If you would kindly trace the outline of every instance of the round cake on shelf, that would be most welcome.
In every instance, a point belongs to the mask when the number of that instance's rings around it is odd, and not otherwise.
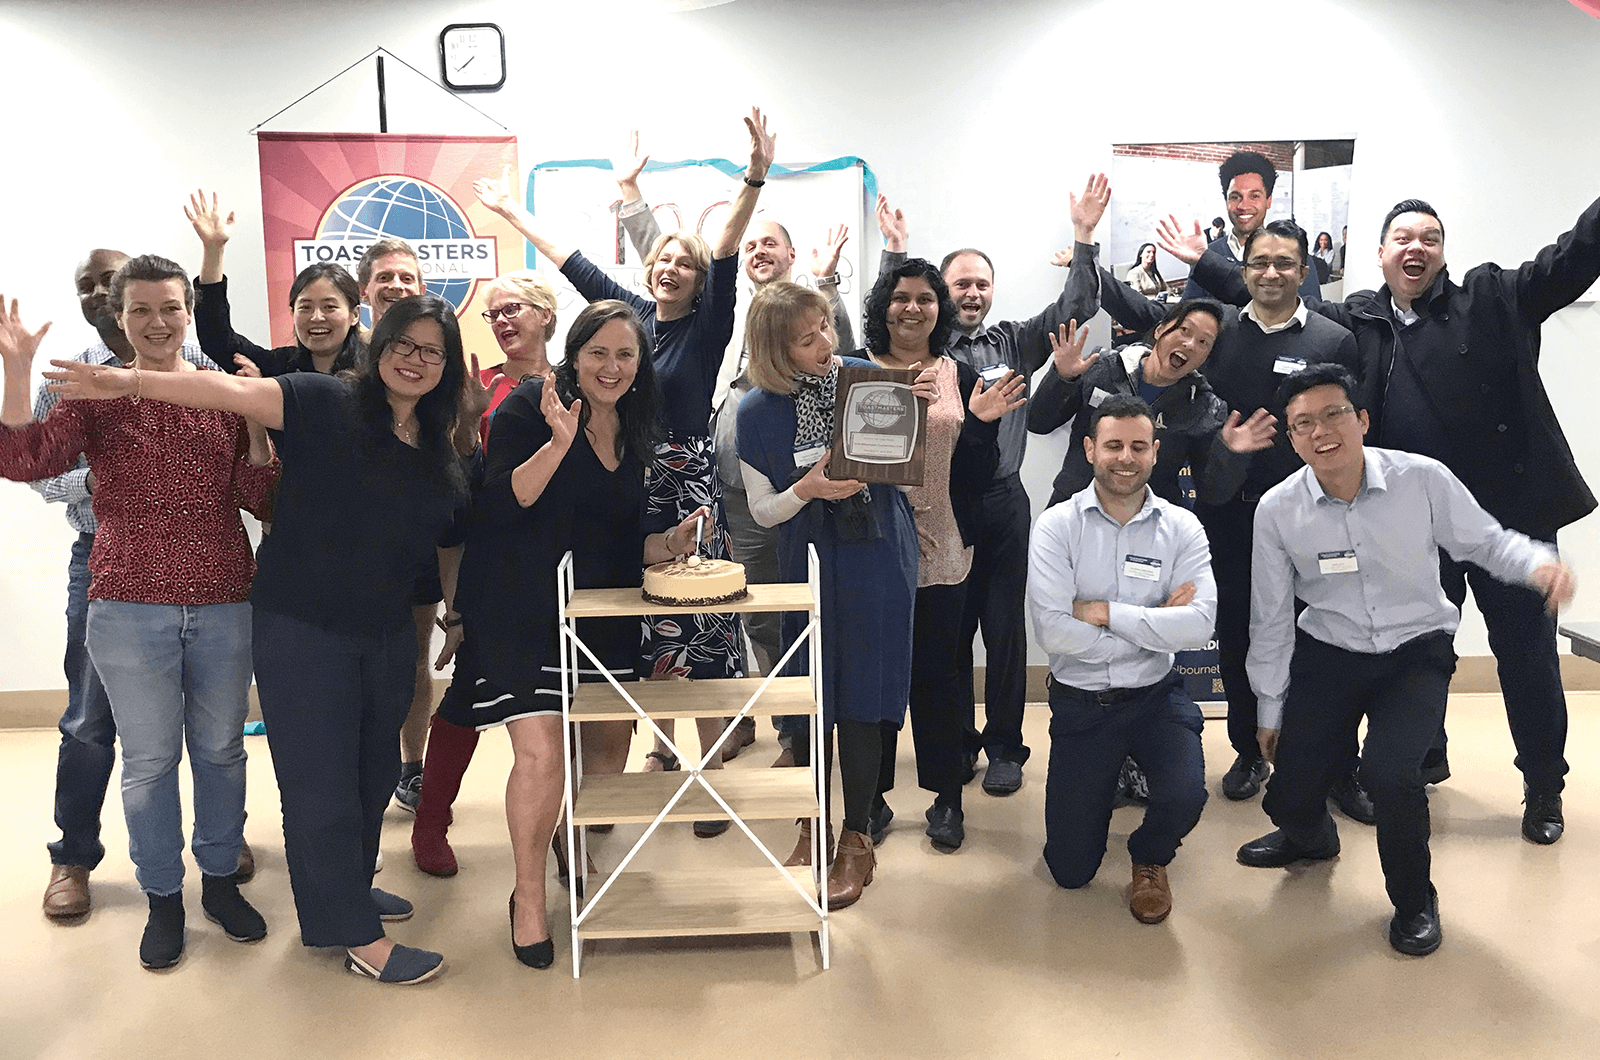
[[[702,607],[733,602],[748,597],[745,568],[743,564],[726,560],[705,558],[694,555],[652,565],[644,571],[642,596],[646,601],[660,605]]]

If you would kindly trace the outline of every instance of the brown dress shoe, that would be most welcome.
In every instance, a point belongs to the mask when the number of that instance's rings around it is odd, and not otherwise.
[[[246,884],[254,877],[256,870],[256,864],[254,854],[247,841],[242,843],[235,873],[232,878],[236,884]]]
[[[726,762],[735,758],[747,747],[756,743],[756,725],[754,717],[746,716],[738,724],[723,745],[721,756],[722,760]]]
[[[799,818],[798,822],[800,827],[796,847],[784,864],[786,866],[811,866],[813,845],[812,818]],[[833,863],[835,852],[835,840],[833,830],[830,823],[826,836],[826,857],[829,864]]]
[[[88,879],[90,872],[89,868],[77,866],[53,865],[48,885],[43,898],[43,910],[46,916],[54,920],[71,920],[86,916],[91,910],[91,900]]]
[[[796,766],[795,756],[792,748],[787,747],[783,747],[776,759],[773,762],[771,768],[791,768]]]
[[[871,883],[875,864],[872,840],[869,835],[846,828],[841,832],[834,860],[827,879],[827,900],[830,911],[845,908],[858,901],[865,886]]]
[[[1129,907],[1134,917],[1142,923],[1149,924],[1161,923],[1170,914],[1172,903],[1166,869],[1163,865],[1135,864],[1129,891]]]

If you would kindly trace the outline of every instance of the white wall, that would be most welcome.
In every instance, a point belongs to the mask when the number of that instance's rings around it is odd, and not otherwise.
[[[136,0],[11,0],[0,14],[0,99],[6,104],[0,201],[8,205],[0,291],[21,298],[27,320],[55,319],[47,351],[73,353],[92,339],[71,296],[71,269],[90,246],[161,252],[198,267],[197,244],[179,209],[189,188],[215,188],[241,212],[228,266],[240,328],[265,335],[258,173],[250,127],[379,44],[433,74],[437,33],[446,22],[497,21],[506,29],[511,75],[500,94],[468,97],[518,134],[523,161],[605,154],[630,125],[641,125],[656,156],[676,159],[741,151],[740,111],[753,101],[770,111],[782,162],[862,154],[912,223],[913,251],[934,256],[957,244],[982,245],[999,263],[997,317],[1028,315],[1049,300],[1061,275],[1046,262],[1070,238],[1065,197],[1091,168],[1109,168],[1111,142],[1355,137],[1358,151],[1350,228],[1375,248],[1382,213],[1400,197],[1425,196],[1443,213],[1457,270],[1490,258],[1515,264],[1557,235],[1599,191],[1600,24],[1562,0],[1308,0],[1275,6],[1261,30],[1280,42],[1312,40],[1338,66],[1337,89],[1308,110],[1305,92],[1271,83],[1280,66],[1201,57],[1239,29],[1237,0],[1013,1],[982,6],[941,0],[748,0],[676,14],[604,0],[586,2],[448,3],[418,0],[349,6],[291,0],[257,5]],[[0,689],[57,688],[68,528],[26,487],[0,482]],[[1546,325],[1543,372],[1582,464],[1600,483],[1600,420],[1588,411],[1600,308],[1569,309]],[[390,63],[392,131],[479,132],[496,128],[445,96],[422,90]],[[376,129],[369,73],[291,109],[273,129]],[[1567,530],[1562,543],[1584,581],[1574,616],[1600,619],[1600,533],[1592,519]],[[1182,96],[1131,114],[1120,101],[1143,42],[1163,82],[1186,86]],[[1045,499],[1060,449],[1036,443],[1024,472],[1036,500]],[[1378,283],[1375,254],[1352,253],[1348,266],[1355,287]],[[1486,652],[1479,621],[1469,617],[1458,650]],[[855,246],[876,253],[876,234]]]

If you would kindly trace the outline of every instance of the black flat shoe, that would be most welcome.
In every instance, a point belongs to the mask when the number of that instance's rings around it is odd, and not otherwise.
[[[1555,844],[1561,837],[1564,830],[1564,820],[1561,795],[1557,794],[1549,795],[1539,795],[1530,791],[1525,794],[1525,807],[1522,819],[1522,833],[1529,841],[1542,845]]]
[[[509,905],[512,935],[512,949],[518,961],[526,966],[537,969],[549,968],[553,964],[554,956],[553,937],[548,937],[543,941],[529,945],[518,945],[515,941],[515,914],[516,904],[514,894],[510,899]]]
[[[925,813],[928,823],[925,831],[937,851],[948,853],[959,849],[964,841],[964,815],[962,810],[936,801]]]
[[[1270,774],[1270,767],[1260,752],[1260,750],[1243,752],[1237,755],[1235,761],[1225,773],[1222,782],[1223,795],[1233,801],[1241,801],[1255,796]]]
[[[1314,849],[1302,848],[1291,841],[1280,828],[1240,847],[1237,853],[1237,860],[1242,864],[1252,867],[1284,867],[1303,860],[1327,860],[1339,855],[1340,849],[1336,836],[1330,846]]]
[[[1344,815],[1360,823],[1371,825],[1375,823],[1375,812],[1370,798],[1360,783],[1357,775],[1353,772],[1345,775],[1333,788],[1329,793],[1329,797]]]
[[[1424,909],[1410,917],[1402,917],[1397,913],[1390,923],[1389,938],[1392,947],[1402,953],[1415,956],[1425,956],[1438,949],[1442,941],[1442,933],[1438,909],[1437,893],[1430,886],[1430,897]]]

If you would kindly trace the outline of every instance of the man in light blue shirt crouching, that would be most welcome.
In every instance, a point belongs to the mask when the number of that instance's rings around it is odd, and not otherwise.
[[[1160,923],[1172,909],[1167,870],[1182,840],[1197,824],[1207,797],[1200,735],[1204,719],[1173,668],[1174,652],[1205,643],[1215,627],[1216,591],[1205,532],[1191,512],[1158,498],[1147,486],[1159,446],[1149,405],[1136,397],[1117,395],[1102,402],[1083,442],[1094,483],[1039,516],[1030,543],[1028,599],[1038,642],[1050,656],[1050,755],[1045,797],[1046,835],[1044,858],[1055,880],[1065,888],[1081,888],[1093,879],[1104,857],[1120,767],[1130,754],[1149,778],[1149,802],[1142,823],[1127,840],[1133,868],[1129,909],[1141,923]]]
[[[1543,594],[1552,611],[1569,600],[1575,587],[1572,574],[1549,547],[1501,526],[1442,463],[1427,456],[1364,446],[1369,414],[1357,406],[1355,381],[1343,367],[1323,363],[1289,375],[1278,391],[1293,446],[1307,466],[1264,494],[1255,516],[1248,676],[1259,700],[1258,738],[1265,756],[1277,764],[1262,806],[1278,829],[1239,848],[1238,861],[1259,868],[1334,857],[1341,847],[1325,802],[1364,715],[1368,722],[1361,771],[1373,804],[1380,861],[1394,911],[1389,940],[1399,952],[1420,956],[1436,951],[1442,939],[1436,891],[1430,881],[1429,808],[1421,766],[1442,721],[1456,657],[1452,641],[1461,615],[1439,584],[1439,550],[1461,563],[1473,563],[1504,583],[1530,586]],[[1295,618],[1296,599],[1306,606]]]

